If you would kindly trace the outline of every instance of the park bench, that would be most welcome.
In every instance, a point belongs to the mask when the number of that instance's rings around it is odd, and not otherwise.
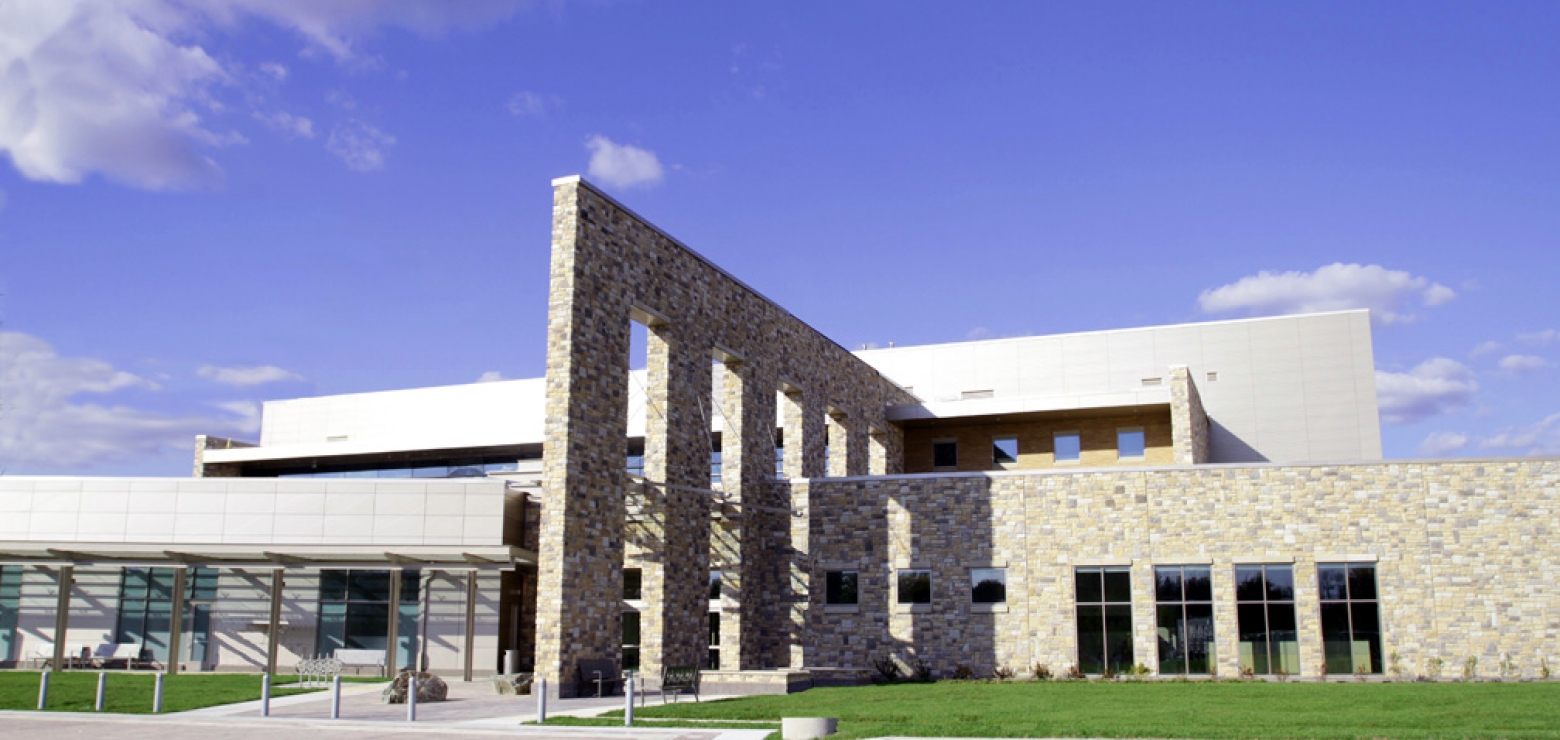
[[[666,704],[668,692],[678,697],[684,691],[691,693],[697,701],[702,701],[699,696],[698,687],[700,673],[697,666],[688,665],[684,666],[669,666],[663,667],[660,688],[663,704]]]
[[[106,668],[115,663],[122,663],[124,668],[128,669],[136,667],[142,663],[142,646],[138,643],[102,643],[93,648],[91,654],[91,659],[97,666]]]
[[[360,673],[361,668],[370,667],[375,668],[383,675],[386,664],[386,651],[371,649],[342,649],[334,650],[333,657],[340,662],[342,668],[352,667],[356,673]]]
[[[591,685],[595,684],[595,696],[599,697],[613,694],[622,681],[614,661],[606,659],[579,660],[576,696],[585,696],[585,689]]]

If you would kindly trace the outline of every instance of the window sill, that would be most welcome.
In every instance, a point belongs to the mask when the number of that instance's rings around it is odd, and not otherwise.
[[[1009,611],[1007,603],[971,603],[970,608],[971,613],[1006,613]]]
[[[894,613],[928,613],[932,611],[932,604],[894,604]]]
[[[824,607],[824,613],[829,614],[849,614],[859,613],[859,605],[853,604],[826,604]]]

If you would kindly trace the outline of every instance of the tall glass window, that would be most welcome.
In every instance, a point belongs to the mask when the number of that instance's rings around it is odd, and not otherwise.
[[[20,602],[20,595],[23,570],[15,566],[0,566],[0,660],[10,661],[18,660],[17,650],[19,642],[17,631]]]
[[[1329,673],[1344,674],[1356,672],[1378,674],[1383,671],[1376,566],[1372,564],[1318,564],[1318,575],[1321,618],[1325,663]]]
[[[722,481],[722,451],[717,447],[712,449],[709,455],[709,479],[711,488],[719,488]]]
[[[1240,665],[1255,674],[1298,673],[1299,667],[1296,622],[1293,594],[1292,565],[1241,565],[1236,567],[1236,586]]]
[[[624,611],[622,615],[622,667],[626,670],[633,670],[638,669],[640,660],[640,648],[641,614],[636,611]]]
[[[143,652],[149,651],[152,660],[165,663],[169,660],[175,575],[174,568],[124,568],[121,577],[119,609],[115,639],[118,643],[139,643]],[[193,567],[186,572],[186,617],[203,601],[207,607],[216,598],[217,570]],[[189,644],[194,652],[193,659],[203,661],[210,620],[198,619],[186,632],[190,634]],[[202,609],[201,615],[210,612]]]
[[[1157,613],[1157,637],[1159,656],[1159,671],[1161,675],[1186,674],[1209,674],[1214,661],[1214,625],[1210,568],[1206,566],[1159,566],[1155,568]]]
[[[340,648],[386,650],[391,614],[396,614],[398,639],[396,661],[399,666],[413,665],[416,648],[421,579],[419,570],[403,570],[399,602],[392,611],[390,588],[390,572],[385,570],[328,570],[320,572],[320,608],[317,652],[328,657]]]
[[[1100,674],[1108,670],[1119,673],[1134,666],[1132,635],[1130,570],[1125,567],[1083,567],[1075,571],[1078,642],[1078,667],[1085,674]]]
[[[710,670],[720,670],[720,612],[708,612],[709,641],[706,668]]]

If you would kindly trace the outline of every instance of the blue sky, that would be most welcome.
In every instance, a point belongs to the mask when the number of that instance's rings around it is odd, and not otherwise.
[[[24,1],[0,4],[0,465],[8,473],[187,474],[194,433],[255,438],[260,400],[542,375],[552,177],[581,173],[844,345],[943,342],[1353,307],[1375,308],[1375,349],[1387,456],[1560,454],[1560,300],[1555,289],[1560,228],[1560,5],[1553,3],[881,3],[467,2],[255,0]]]

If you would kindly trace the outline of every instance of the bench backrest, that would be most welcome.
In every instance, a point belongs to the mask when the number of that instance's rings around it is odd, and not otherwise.
[[[696,688],[700,671],[697,666],[687,665],[685,666],[667,666],[663,668],[661,686],[662,691],[671,690],[688,690]]]
[[[333,652],[333,657],[344,665],[349,666],[384,666],[386,659],[386,651],[370,649],[338,649]]]
[[[93,656],[101,659],[122,660],[136,659],[139,655],[141,645],[137,643],[105,643],[97,646],[94,651]]]

